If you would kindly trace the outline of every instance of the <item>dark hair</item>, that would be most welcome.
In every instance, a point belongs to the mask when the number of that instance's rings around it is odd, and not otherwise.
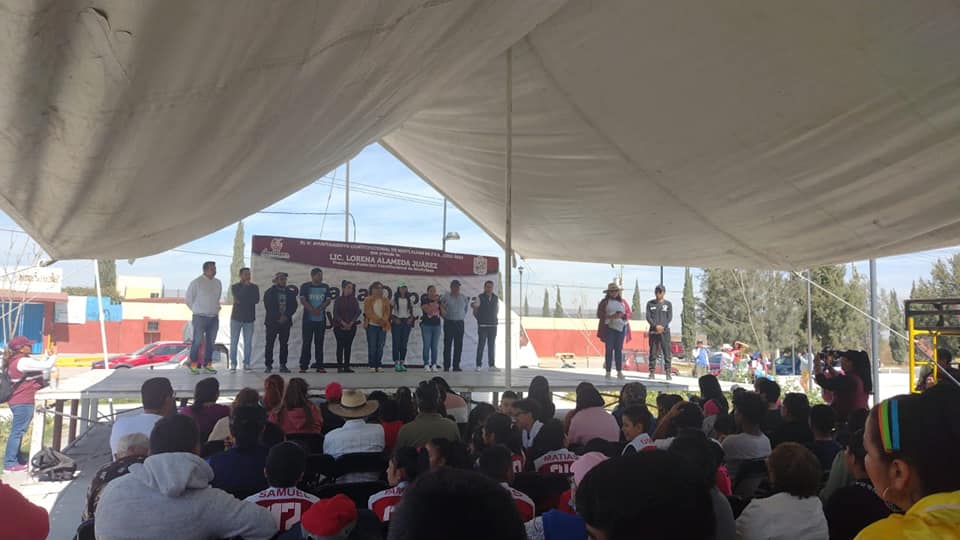
[[[553,396],[551,392],[548,380],[540,375],[536,375],[531,381],[528,388],[527,398],[536,401],[540,407],[540,412],[536,416],[538,420],[545,422],[555,416],[556,408],[553,402]]]
[[[239,269],[238,274],[239,275],[240,275],[245,271],[250,271],[252,270],[248,267],[243,267]]]
[[[505,390],[501,395],[501,401],[505,398],[512,399],[516,400],[519,399],[519,395],[515,391],[509,390]]]
[[[242,406],[257,405],[258,407],[260,398],[258,393],[254,388],[245,387],[237,393],[231,405],[231,413],[237,408]]]
[[[776,381],[763,377],[757,379],[754,385],[756,392],[760,394],[768,404],[774,404],[779,400],[781,393],[781,389],[779,385]]]
[[[741,415],[742,420],[754,427],[760,427],[766,414],[767,405],[762,396],[755,392],[746,391],[736,396],[734,400],[735,411]]]
[[[869,415],[869,410],[865,408],[859,408],[854,410],[848,415],[847,422],[848,427],[852,431],[861,430],[865,428],[866,422]]]
[[[871,393],[873,388],[871,361],[868,354],[864,351],[860,350],[848,350],[840,353],[840,356],[848,359],[852,363],[857,376],[861,379],[863,387],[864,393]]]
[[[392,515],[388,538],[392,540],[447,540],[454,534],[458,540],[526,540],[525,528],[516,506],[509,493],[496,482],[476,472],[445,467],[420,477],[405,492],[403,502]]]
[[[700,430],[690,429],[681,431],[672,441],[668,451],[678,456],[686,462],[686,466],[699,473],[704,487],[709,490],[715,486],[717,471],[721,461],[722,451],[718,445],[712,441]]]
[[[202,269],[205,271],[216,264],[215,261],[205,261],[202,266]]]
[[[576,405],[575,410],[578,411],[593,407],[604,407],[605,403],[600,393],[593,384],[586,382],[581,382],[576,389]]]
[[[311,426],[320,421],[314,415],[313,405],[308,396],[309,385],[303,378],[296,377],[289,380],[287,384],[279,410],[277,415],[279,423],[282,424],[282,419],[286,412],[295,409],[303,409],[306,420],[306,426]]]
[[[733,415],[728,413],[723,415],[718,415],[714,423],[714,431],[718,434],[730,435],[736,432],[736,423]]]
[[[578,454],[583,455],[593,452],[598,452],[608,457],[614,457],[621,454],[622,448],[619,444],[597,437],[589,440],[583,447],[582,452],[578,452]]]
[[[397,389],[395,394],[395,398],[398,406],[400,419],[405,423],[411,422],[417,415],[417,408],[414,402],[411,390],[408,387],[402,386]]]
[[[429,380],[434,383],[437,387],[439,391],[448,394],[456,394],[444,378],[440,376],[435,376]]]
[[[466,469],[472,469],[472,465],[467,446],[463,443],[459,441],[453,441],[443,438],[434,438],[428,442],[437,449],[444,459],[446,466],[455,468]]]
[[[390,459],[396,469],[403,471],[405,480],[412,483],[417,477],[420,470],[420,461],[419,452],[415,449],[411,447],[402,447],[395,449]]]
[[[200,413],[205,403],[215,403],[219,396],[219,381],[213,377],[209,377],[200,380],[195,384],[194,401],[190,409],[195,413]]]
[[[431,381],[424,381],[419,384],[415,394],[417,406],[421,412],[438,412],[440,405],[440,391],[435,382]]]
[[[263,432],[260,439],[262,446],[271,447],[285,441],[286,435],[280,426],[272,422],[267,421],[265,424]],[[304,451],[309,451],[306,447]]]
[[[382,422],[393,422],[400,419],[399,412],[399,406],[396,400],[388,399],[380,402],[379,413],[379,417]]]
[[[711,498],[698,469],[691,467],[679,456],[669,452],[655,451],[613,458],[597,465],[584,478],[576,490],[576,509],[588,525],[604,532],[608,540],[632,540],[641,536],[645,539],[664,540],[679,538],[699,539],[712,537],[715,526]]]
[[[311,277],[312,277],[319,274],[323,275],[323,271],[322,269],[318,267],[313,267],[315,268],[312,268],[310,273]]]
[[[494,444],[501,444],[506,446],[516,453],[519,453],[521,448],[520,435],[513,424],[510,417],[501,413],[493,413],[487,420],[484,426],[484,431],[494,437]]]
[[[767,460],[771,482],[777,491],[786,492],[794,496],[803,498],[816,496],[819,491],[821,477],[823,473],[821,463],[814,453],[802,445],[792,442],[784,442],[774,448]]]
[[[810,412],[810,406],[808,396],[803,393],[790,392],[786,394],[782,402],[782,408],[790,417],[794,421],[808,423]]]
[[[857,464],[864,465],[866,452],[863,439],[864,437],[864,429],[858,429],[850,435],[846,448],[853,456]]]
[[[729,405],[724,395],[718,379],[713,374],[707,374],[700,377],[698,381],[701,397],[703,401],[713,400],[722,413],[729,413]]]
[[[919,481],[922,496],[938,493],[960,490],[960,467],[944,464],[944,449],[960,449],[960,388],[951,384],[939,384],[921,394],[895,396],[885,401],[897,400],[900,450],[889,453],[884,452],[878,427],[878,405],[871,410],[867,423],[866,436],[870,438],[872,446],[881,450],[875,457],[885,463],[898,459],[905,461],[915,471]]]
[[[812,407],[810,411],[810,428],[821,435],[829,435],[833,433],[836,427],[836,412],[828,405],[820,404]]]
[[[678,414],[673,419],[670,428],[670,432],[674,435],[684,429],[701,429],[703,424],[703,412],[695,403],[684,402],[679,405]]]
[[[509,448],[502,445],[495,445],[484,450],[481,454],[478,461],[478,469],[482,474],[499,482],[506,482],[513,467],[512,460],[512,454]]]
[[[287,488],[296,486],[306,469],[307,453],[298,443],[286,441],[275,445],[271,448],[268,454],[265,467],[267,481],[271,487]]]
[[[682,402],[683,400],[682,396],[675,394],[671,394],[659,393],[656,399],[656,403],[658,408],[658,416],[665,415],[677,403]]]
[[[948,349],[943,347],[938,347],[936,350],[936,355],[939,363],[945,365],[949,365],[953,360],[953,356],[952,352]]]
[[[484,282],[484,286],[486,286],[488,284],[492,285],[495,283],[491,280],[487,280]]]
[[[170,380],[164,377],[154,377],[143,382],[141,386],[141,399],[144,409],[153,410],[158,410],[162,408],[167,398],[175,395]]]
[[[636,382],[628,382],[621,387],[618,399],[618,404],[624,407],[636,403],[646,403],[647,395],[647,389],[642,383]]]
[[[565,435],[562,422],[556,419],[552,419],[544,423],[533,442],[533,445],[529,454],[531,456],[538,457],[548,452],[559,450],[564,448],[564,441]]]
[[[264,381],[263,407],[269,411],[279,407],[281,403],[285,387],[285,382],[282,376],[275,374],[271,374]]]
[[[230,429],[235,441],[235,447],[241,452],[248,452],[256,448],[259,444],[261,435],[267,422],[267,418],[266,413],[263,408],[258,405],[242,406],[233,411],[230,422]]]
[[[653,417],[649,410],[645,404],[636,404],[636,403],[626,407],[622,412],[622,417],[630,419],[631,423],[636,424],[641,424],[645,427],[643,431],[649,434],[653,423]]]
[[[540,406],[537,401],[528,398],[519,400],[513,403],[514,410],[520,412],[530,413],[535,420],[540,418]]]
[[[195,453],[200,441],[200,434],[195,420],[188,416],[180,414],[173,415],[162,418],[155,423],[150,435],[150,455],[179,452],[188,453]]]

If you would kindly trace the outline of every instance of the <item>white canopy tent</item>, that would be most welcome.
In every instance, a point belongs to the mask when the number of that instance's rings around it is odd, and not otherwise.
[[[55,258],[131,258],[156,253],[221,228],[294,192],[379,139],[505,245],[506,52],[513,46],[513,248],[528,257],[649,264],[795,268],[960,244],[960,6],[949,0],[862,2],[775,2],[637,1],[352,0],[31,2],[0,0],[0,205]]]

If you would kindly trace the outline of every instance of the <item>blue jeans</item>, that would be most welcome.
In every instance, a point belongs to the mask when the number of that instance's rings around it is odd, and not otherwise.
[[[400,322],[392,326],[392,356],[393,362],[402,364],[406,361],[407,348],[411,327],[407,324]]]
[[[243,368],[249,368],[252,357],[252,344],[253,338],[254,322],[242,322],[231,319],[230,368],[233,369],[237,368],[237,364],[238,345],[241,333],[242,331],[244,351],[243,352]]]
[[[482,355],[485,345],[487,350],[488,366],[493,368],[495,364],[495,344],[497,333],[497,326],[480,326],[478,329],[478,341],[476,355],[476,367],[482,367]]]
[[[212,362],[212,357],[219,325],[219,321],[217,316],[213,316],[193,315],[192,319],[193,333],[193,339],[190,352],[190,362],[192,366],[199,366],[199,350],[202,341],[204,345],[204,352],[203,365],[210,365]]]
[[[381,326],[369,325],[366,330],[368,353],[368,362],[370,367],[377,368],[381,367],[386,335],[385,331]]]
[[[10,407],[13,417],[10,435],[7,441],[5,452],[4,467],[10,467],[18,465],[20,447],[22,439],[28,428],[32,418],[34,410],[34,404],[11,404]]]
[[[623,347],[625,335],[625,331],[617,331],[608,327],[604,329],[605,357],[604,368],[607,372],[611,370],[611,364],[615,363],[617,372],[622,371],[622,365]]]
[[[422,357],[424,366],[436,366],[438,361],[439,345],[441,333],[441,328],[439,324],[437,325],[420,325],[422,337],[423,345]]]

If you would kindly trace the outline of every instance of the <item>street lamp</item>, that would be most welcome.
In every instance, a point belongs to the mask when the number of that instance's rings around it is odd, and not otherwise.
[[[456,232],[449,232],[444,236],[443,241],[443,246],[442,250],[446,252],[446,243],[449,241],[460,240],[460,235]]]
[[[519,267],[518,265],[519,277],[519,297],[521,302],[519,312],[519,319],[522,325],[523,308],[524,304],[523,289],[523,274],[524,268],[521,264]]]

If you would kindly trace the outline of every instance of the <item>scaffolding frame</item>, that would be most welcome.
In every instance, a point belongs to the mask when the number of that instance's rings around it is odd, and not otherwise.
[[[917,367],[930,366],[935,383],[939,381],[941,371],[937,351],[940,338],[950,336],[960,336],[960,298],[937,298],[933,299],[910,299],[905,301],[905,323],[908,333],[908,346],[910,389],[911,393],[919,393],[915,380]],[[931,340],[931,351],[921,351],[926,359],[917,359],[917,346],[924,348],[918,339],[928,335]]]

